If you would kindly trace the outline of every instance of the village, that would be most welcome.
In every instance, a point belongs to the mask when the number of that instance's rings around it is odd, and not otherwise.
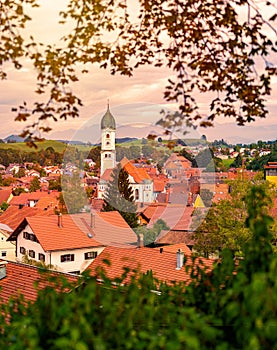
[[[155,277],[167,283],[185,282],[189,284],[190,278],[183,266],[184,262],[196,256],[204,261],[205,267],[210,271],[221,250],[207,252],[202,245],[202,251],[197,249],[197,231],[201,230],[210,209],[231,198],[233,185],[238,181],[249,183],[257,177],[258,172],[246,169],[243,165],[224,171],[208,171],[203,167],[193,167],[192,162],[179,152],[171,151],[161,167],[142,156],[138,159],[128,159],[124,156],[118,163],[116,159],[116,122],[108,106],[107,110],[101,121],[101,136],[100,167],[95,173],[95,162],[91,159],[84,159],[86,171],[82,169],[82,176],[78,176],[77,190],[62,179],[73,178],[78,169],[72,161],[62,165],[52,164],[39,168],[30,162],[21,164],[10,164],[6,167],[1,165],[1,177],[2,185],[8,178],[10,185],[1,187],[0,194],[1,214],[0,218],[1,298],[5,301],[20,292],[28,300],[35,300],[36,293],[33,284],[39,277],[38,271],[41,267],[50,269],[55,274],[64,274],[71,279],[77,279],[85,270],[95,277],[100,267],[104,269],[108,277],[112,279],[119,277],[125,268],[136,269],[143,273],[151,270]],[[131,201],[136,205],[130,214],[135,218],[135,225],[129,224],[121,214],[122,208],[118,208],[116,202],[107,212],[103,208],[113,199],[108,197],[107,192],[112,191],[109,183],[121,181],[113,176],[116,166],[126,172],[128,185],[131,190]],[[264,177],[274,190],[277,183],[277,162],[269,162],[264,168]],[[237,159],[241,154],[233,149],[228,149],[229,157],[233,151],[232,160]],[[277,214],[277,201],[273,198],[272,216]],[[220,153],[220,147],[217,151],[217,157],[226,157],[226,150]],[[111,264],[107,270],[104,262],[108,259]],[[203,144],[199,145],[198,153],[203,151]],[[244,147],[240,153],[248,151]],[[126,276],[126,284],[131,276]],[[85,194],[86,202],[81,201]],[[184,149],[188,152],[188,147],[183,146]],[[192,150],[197,153],[195,146]],[[21,172],[22,176],[15,176]],[[74,206],[70,208],[72,201]]]

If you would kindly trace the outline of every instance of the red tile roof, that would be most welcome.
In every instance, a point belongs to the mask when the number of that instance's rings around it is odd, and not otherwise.
[[[37,296],[37,290],[35,287],[35,283],[39,283],[39,289],[42,289],[51,284],[48,280],[49,273],[52,277],[55,276],[60,276],[65,278],[71,282],[78,282],[78,276],[53,271],[43,274],[41,269],[37,267],[25,264],[14,262],[8,261],[6,265],[6,277],[0,279],[0,287],[1,291],[0,296],[0,303],[7,303],[10,297],[14,297],[18,296],[22,294],[26,301],[35,301]],[[58,287],[56,286],[53,284],[54,289]]]
[[[28,205],[29,201],[37,201],[40,199],[45,197],[55,199],[59,196],[60,193],[57,191],[52,191],[48,193],[49,192],[43,191],[35,191],[37,192],[23,193],[22,193],[18,196],[14,196],[10,202],[10,205]]]
[[[192,253],[188,246],[184,243],[178,243],[176,244],[164,245],[161,247],[159,247],[153,248],[160,251],[161,248],[163,252],[175,253],[180,249],[187,255],[193,254]]]
[[[165,190],[165,186],[167,182],[168,181],[156,179],[153,179],[153,188],[154,192],[163,192]]]
[[[167,225],[170,229],[175,230],[189,230],[192,219],[192,216],[194,209],[193,207],[189,207],[182,205],[171,205],[169,204],[165,206],[161,205],[157,206],[155,211],[150,220],[148,226],[151,228],[158,219],[162,219]]]
[[[111,176],[113,172],[113,169],[106,169],[102,175],[101,178],[101,180],[105,180],[107,182],[111,181]]]
[[[121,165],[129,175],[133,177],[134,181],[137,183],[141,183],[145,180],[151,180],[151,178],[149,174],[147,172],[145,168],[138,168],[133,165],[127,158],[123,158],[120,163],[121,163]]]
[[[149,222],[155,213],[158,207],[162,207],[165,208],[166,204],[164,203],[154,203],[150,204],[143,212],[143,214],[148,220]]]
[[[184,231],[172,230],[166,231],[168,230],[162,230],[158,237],[156,238],[155,243],[158,244],[167,244],[174,245],[181,244],[185,244],[188,246],[193,246],[194,244],[193,236],[192,232]]]
[[[73,249],[77,249],[89,247],[98,247],[107,245],[124,246],[131,244],[136,244],[137,236],[117,211],[111,212],[96,213],[92,219],[90,213],[72,214],[66,214],[61,217],[61,226],[58,225],[58,215],[52,215],[47,217],[43,216],[38,216],[28,217],[18,226],[8,240],[16,240],[17,236],[28,223],[37,238],[44,251],[51,251]]]
[[[119,277],[124,273],[124,267],[130,268],[130,272],[124,281],[124,283],[129,283],[131,275],[134,275],[134,270],[144,273],[151,270],[157,279],[168,283],[179,282],[184,282],[187,284],[191,281],[190,272],[186,272],[186,268],[176,269],[177,265],[176,253],[164,251],[162,253],[158,250],[149,248],[143,248],[125,249],[113,247],[108,247],[88,266],[87,270],[89,270],[91,275],[98,276],[99,268],[104,270],[107,276],[112,279]],[[196,264],[199,265],[201,259],[207,271],[211,271],[216,260],[200,258],[202,259],[196,258]],[[192,265],[191,254],[185,254],[185,258],[187,259],[187,265]],[[104,262],[108,260],[110,262],[109,266]]]
[[[8,200],[10,197],[12,193],[12,189],[11,188],[9,189],[1,189],[0,192],[0,204],[2,204],[4,202],[8,202]]]
[[[41,215],[46,216],[53,215],[53,209],[46,210],[40,209],[42,208],[28,207],[26,206],[21,209],[20,209],[16,206],[10,206],[0,217],[0,222],[7,225],[12,229],[15,230],[17,226],[21,223],[24,218],[37,215]]]

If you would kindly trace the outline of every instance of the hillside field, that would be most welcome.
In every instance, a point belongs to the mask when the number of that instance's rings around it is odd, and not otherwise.
[[[91,148],[91,146],[83,145],[68,145],[62,142],[57,141],[53,140],[44,140],[46,141],[36,142],[37,148],[32,147],[28,146],[25,142],[9,143],[0,143],[0,149],[10,149],[27,152],[34,152],[47,149],[48,147],[52,147],[56,152],[62,153],[68,147],[73,147],[83,151],[89,151]]]

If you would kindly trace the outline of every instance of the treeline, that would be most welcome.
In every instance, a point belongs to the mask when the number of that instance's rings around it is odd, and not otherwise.
[[[61,164],[63,160],[63,153],[56,152],[51,146],[45,150],[33,151],[29,152],[11,149],[0,149],[0,163],[6,167],[13,163],[22,164],[26,162],[31,162],[40,164],[40,166]]]
[[[270,154],[259,157],[257,157],[250,162],[248,163],[247,168],[249,170],[255,170],[253,171],[263,170],[265,165],[269,162],[277,162],[277,150],[273,150]]]

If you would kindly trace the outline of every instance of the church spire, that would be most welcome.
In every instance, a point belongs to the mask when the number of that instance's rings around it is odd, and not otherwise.
[[[116,129],[116,125],[115,120],[113,116],[110,111],[109,106],[109,99],[107,102],[107,110],[101,121],[101,129],[110,129],[114,130]]]

